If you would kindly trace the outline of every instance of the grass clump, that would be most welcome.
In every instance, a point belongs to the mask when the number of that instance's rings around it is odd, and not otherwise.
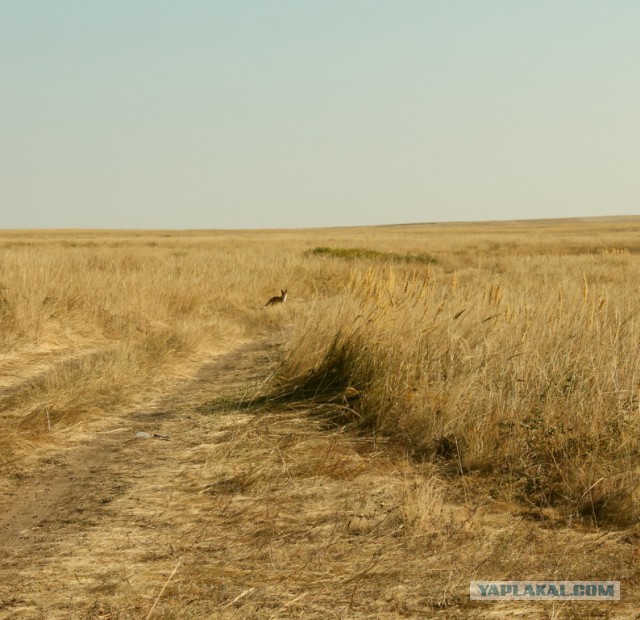
[[[385,252],[367,249],[357,248],[345,248],[317,247],[307,253],[310,255],[329,257],[350,260],[363,260],[410,264],[433,264],[437,262],[436,258],[426,253],[407,253]]]
[[[370,272],[353,282],[338,303],[312,311],[293,342],[279,374],[277,390],[284,394],[331,403],[362,428],[373,428],[403,441],[414,457],[443,463],[449,471],[464,475],[486,475],[495,492],[540,507],[555,507],[569,516],[624,525],[640,521],[640,493],[638,482],[640,448],[640,419],[636,379],[640,372],[640,320],[633,300],[622,287],[617,298],[569,279],[541,292],[535,281],[469,282],[465,285],[416,275],[396,282],[393,272]]]

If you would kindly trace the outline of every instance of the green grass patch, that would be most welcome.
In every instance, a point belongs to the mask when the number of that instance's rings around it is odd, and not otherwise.
[[[430,264],[436,263],[438,259],[426,253],[406,253],[384,252],[373,250],[358,248],[343,248],[317,247],[308,251],[306,255],[321,256],[351,260],[369,260],[383,262]]]

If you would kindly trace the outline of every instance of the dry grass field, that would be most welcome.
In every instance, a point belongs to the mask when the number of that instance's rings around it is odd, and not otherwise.
[[[433,224],[341,229],[260,231],[4,231],[0,235],[0,612],[1,618],[636,618],[640,597],[640,217],[470,224]],[[621,580],[620,603],[473,603],[467,594],[471,580]],[[263,307],[281,288],[290,291],[285,305]]]

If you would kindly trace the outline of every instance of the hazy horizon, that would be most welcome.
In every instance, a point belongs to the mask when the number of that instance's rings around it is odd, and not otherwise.
[[[346,4],[328,0],[316,6],[285,0],[273,3],[163,0],[135,5],[119,0],[103,4],[66,0],[49,4],[27,0],[0,5],[3,145],[0,151],[0,229],[193,229],[296,228],[628,215],[639,214],[640,179],[637,173],[640,89],[636,75],[640,57],[636,28],[640,20],[640,4],[624,0],[611,4],[593,0],[525,3],[354,0]]]
[[[320,226],[275,226],[259,228],[245,227],[214,228],[200,227],[195,228],[177,227],[172,228],[136,227],[131,228],[123,227],[64,227],[26,228],[11,227],[0,230],[8,233],[35,232],[87,233],[93,234],[97,232],[114,233],[121,232],[125,233],[130,232],[159,233],[166,232],[189,233],[258,231],[299,230],[320,230],[370,228],[380,228],[438,226],[458,226],[471,225],[478,226],[507,225],[511,224],[521,226],[530,224],[534,226],[544,224],[597,223],[631,222],[640,223],[640,214],[619,215],[527,218],[517,219],[453,220],[444,220],[417,222],[408,222],[377,224],[332,225]]]

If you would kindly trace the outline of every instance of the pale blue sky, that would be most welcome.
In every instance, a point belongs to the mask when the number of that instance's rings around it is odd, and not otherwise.
[[[626,214],[640,214],[640,3],[636,0],[317,0],[146,0],[0,0],[0,228],[66,227],[125,228],[235,228],[290,227]]]

